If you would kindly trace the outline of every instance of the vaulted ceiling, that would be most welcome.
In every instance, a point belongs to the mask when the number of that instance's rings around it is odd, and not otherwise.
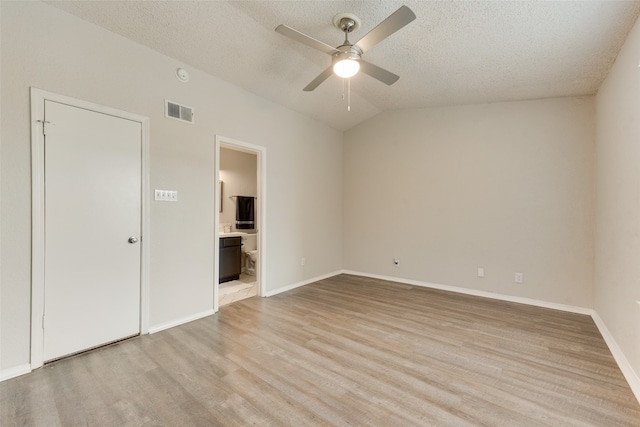
[[[48,1],[52,5],[178,60],[187,68],[195,67],[268,99],[319,120],[337,129],[345,130],[384,111],[409,108],[594,94],[605,77],[630,29],[640,14],[640,1],[377,1]],[[344,36],[332,23],[334,15],[344,12],[355,13],[363,25],[349,37],[354,43],[403,4],[413,9],[417,19],[364,54],[363,58],[400,76],[399,81],[389,86],[361,73],[351,79],[351,111],[347,112],[342,80],[334,75],[312,92],[303,92],[303,88],[331,63],[330,56],[274,32],[276,25],[285,24],[333,46],[341,45]]]

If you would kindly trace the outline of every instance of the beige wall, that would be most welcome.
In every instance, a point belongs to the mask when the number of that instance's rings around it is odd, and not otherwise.
[[[401,111],[385,113],[346,132],[344,147],[344,269],[498,293],[582,307],[592,307],[594,150],[595,137],[593,97],[586,97]],[[514,272],[524,272],[524,284],[514,284]],[[477,267],[485,268],[485,278],[477,278]],[[399,269],[392,266],[393,257],[400,257]]]
[[[606,79],[599,90],[596,98],[597,118],[597,180],[596,229],[595,308],[635,371],[640,377],[640,307],[637,303],[640,298],[640,67],[640,21],[635,24]]]
[[[31,227],[29,86],[150,117],[150,188],[178,190],[178,203],[151,203],[150,325],[157,327],[213,308],[214,212],[214,144],[216,134],[264,147],[267,151],[267,244],[267,291],[289,285],[341,269],[342,258],[340,249],[341,233],[342,133],[277,105],[40,2],[2,2],[1,7],[2,175],[0,322],[1,326],[0,371],[29,363],[30,317],[30,251]],[[195,124],[191,125],[164,118],[164,98],[193,107],[196,114]],[[173,75],[179,66],[190,70],[191,81],[184,85]],[[299,259],[307,257],[307,265],[301,268]]]
[[[235,200],[231,199],[230,196],[239,195],[257,197],[257,156],[253,154],[221,147],[220,152],[220,178],[223,182],[222,212],[220,214],[220,219],[221,231],[223,233],[222,224],[230,224],[233,231],[237,231],[235,222],[236,206]]]

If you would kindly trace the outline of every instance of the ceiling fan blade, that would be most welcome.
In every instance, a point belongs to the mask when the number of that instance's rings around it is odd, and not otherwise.
[[[298,31],[292,28],[285,25],[280,25],[274,30],[277,32],[294,40],[321,51],[331,55],[338,52],[335,48]]]
[[[375,65],[363,60],[360,60],[360,71],[371,76],[384,83],[388,85],[391,85],[396,82],[399,78],[399,76]]]
[[[303,91],[312,91],[316,88],[333,74],[333,70],[332,66],[331,66],[326,69],[304,88]]]
[[[367,51],[377,44],[397,31],[414,20],[416,16],[411,9],[406,6],[402,6],[379,24],[355,44],[364,52]]]

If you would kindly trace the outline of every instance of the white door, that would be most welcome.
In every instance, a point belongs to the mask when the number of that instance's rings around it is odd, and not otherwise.
[[[45,361],[57,358],[140,333],[140,267],[141,191],[141,123],[47,100],[45,104],[45,219],[44,332],[43,353]]]

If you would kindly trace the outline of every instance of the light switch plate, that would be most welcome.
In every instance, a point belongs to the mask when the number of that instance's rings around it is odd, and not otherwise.
[[[178,193],[177,191],[167,190],[162,190],[156,189],[155,192],[155,200],[158,201],[165,201],[176,202],[178,199]]]

